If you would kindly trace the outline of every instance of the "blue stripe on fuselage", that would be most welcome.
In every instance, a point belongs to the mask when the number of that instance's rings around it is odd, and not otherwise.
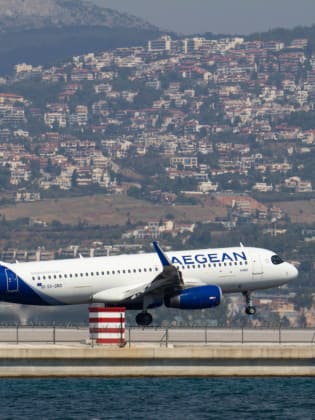
[[[0,301],[23,304],[36,305],[61,305],[64,304],[44,294],[39,291],[35,291],[20,277],[15,274],[14,271],[1,265],[0,266]],[[14,275],[15,286],[13,291],[7,290],[11,288],[8,285],[8,273],[13,277]]]

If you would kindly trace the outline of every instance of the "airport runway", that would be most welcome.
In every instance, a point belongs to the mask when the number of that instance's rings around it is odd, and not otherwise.
[[[253,343],[288,343],[315,344],[315,329],[259,329],[225,328],[164,328],[148,327],[144,328],[136,327],[126,327],[125,338],[128,345],[133,346],[149,345],[156,346],[207,345],[224,343],[228,344]],[[0,345],[8,343],[15,344],[27,343],[78,344],[84,345],[91,344],[89,337],[89,331],[87,327],[75,328],[77,327],[32,327],[19,326],[15,327],[0,327]]]

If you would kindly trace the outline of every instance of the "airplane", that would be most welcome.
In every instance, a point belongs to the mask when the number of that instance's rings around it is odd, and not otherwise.
[[[270,250],[259,248],[243,246],[223,248],[164,252],[157,242],[153,242],[154,252],[150,253],[88,258],[82,258],[18,263],[0,263],[0,301],[33,305],[61,305],[102,303],[108,306],[118,306],[140,310],[136,317],[137,325],[146,326],[152,324],[152,316],[147,309],[164,305],[171,308],[190,309],[212,308],[220,304],[224,293],[242,292],[246,304],[245,313],[253,316],[256,312],[251,295],[252,291],[279,286],[297,277],[298,271],[295,266],[282,260],[280,256]]]

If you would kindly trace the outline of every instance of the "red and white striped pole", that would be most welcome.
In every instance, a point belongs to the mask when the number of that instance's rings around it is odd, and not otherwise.
[[[89,310],[89,328],[91,340],[98,344],[106,344],[110,345],[117,344],[122,346],[125,345],[125,307],[105,307],[98,303],[90,305]]]

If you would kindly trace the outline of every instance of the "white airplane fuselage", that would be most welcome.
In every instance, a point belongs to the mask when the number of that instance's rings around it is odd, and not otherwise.
[[[149,283],[164,269],[157,253],[147,253],[91,258],[85,258],[9,264],[0,263],[0,300],[10,302],[35,305],[62,305],[101,302],[109,305],[120,306],[129,290],[136,290],[147,283]],[[215,285],[219,287],[223,293],[236,292],[246,292],[279,286],[296,277],[298,273],[296,268],[288,262],[284,262],[274,252],[265,249],[241,246],[237,247],[167,252],[167,257],[172,265],[178,269],[181,274],[183,282],[183,289],[187,289],[200,286]],[[142,302],[145,295],[140,293],[137,297],[138,301]]]

